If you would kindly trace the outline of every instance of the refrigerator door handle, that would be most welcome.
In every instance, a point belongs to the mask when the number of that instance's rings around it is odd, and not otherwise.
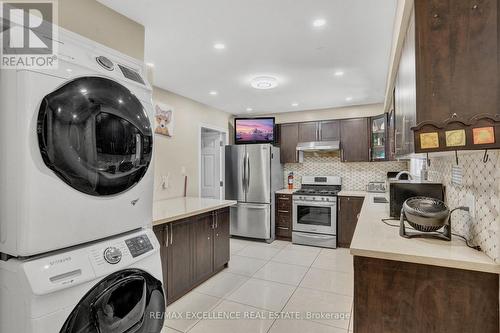
[[[249,155],[247,152],[247,156],[246,163],[247,161],[247,166],[246,171],[247,169],[246,181],[247,183],[246,188],[247,193],[250,185],[250,164]]]
[[[242,182],[243,192],[247,192],[246,183],[247,164],[246,162],[247,160],[247,155],[246,152],[243,158],[243,173]]]

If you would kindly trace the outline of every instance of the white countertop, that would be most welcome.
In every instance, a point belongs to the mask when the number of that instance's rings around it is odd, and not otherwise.
[[[227,200],[222,200],[194,197],[179,197],[177,198],[167,199],[154,202],[153,207],[153,225],[158,225],[175,221],[181,219],[230,206],[237,204],[237,201]]]
[[[384,195],[377,193],[367,193],[363,205],[352,242],[350,251],[352,255],[408,262],[477,271],[500,274],[500,266],[484,253],[467,247],[464,241],[454,236],[451,242],[434,239],[420,238],[407,239],[399,236],[399,228],[386,225],[380,219],[388,217],[388,204],[374,203],[372,197]],[[392,224],[399,224],[399,221],[387,221]]]
[[[282,189],[277,191],[274,193],[281,194],[292,194],[300,189]]]
[[[338,194],[338,196],[351,197],[364,197],[366,196],[368,192],[364,191],[357,191],[341,190]]]

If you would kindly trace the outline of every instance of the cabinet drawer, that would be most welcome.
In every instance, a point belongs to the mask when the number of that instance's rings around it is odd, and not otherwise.
[[[276,220],[276,225],[287,227],[290,227],[292,223],[291,224],[292,217],[291,212],[287,213],[283,213],[282,211],[278,211],[277,217]]]
[[[276,196],[276,204],[277,210],[288,211],[290,211],[291,213],[292,205],[292,196],[290,195],[283,195],[281,194]]]
[[[276,226],[276,236],[279,238],[291,238],[291,227],[280,226]]]

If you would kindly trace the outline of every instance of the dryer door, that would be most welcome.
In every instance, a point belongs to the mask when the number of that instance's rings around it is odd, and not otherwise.
[[[162,329],[164,320],[165,306],[164,295],[161,282],[144,271],[134,269],[130,269],[115,273],[100,282],[85,295],[70,315],[59,333],[123,333],[127,332],[134,333],[159,333]]]
[[[76,190],[95,196],[104,196],[116,194],[126,191],[138,183],[145,174],[151,162],[153,138],[150,121],[144,108],[138,98],[125,87],[114,81],[100,77],[82,77],[69,82],[44,98],[39,111],[37,131],[39,147],[45,164],[61,179]]]

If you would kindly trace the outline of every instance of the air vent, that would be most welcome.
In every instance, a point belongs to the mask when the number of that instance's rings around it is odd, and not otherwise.
[[[135,71],[123,66],[119,64],[118,66],[126,78],[144,85],[145,84],[142,78],[139,74],[139,73]]]
[[[114,66],[113,62],[109,59],[103,56],[100,56],[96,58],[96,60],[99,65],[107,70],[112,71],[114,70]]]

